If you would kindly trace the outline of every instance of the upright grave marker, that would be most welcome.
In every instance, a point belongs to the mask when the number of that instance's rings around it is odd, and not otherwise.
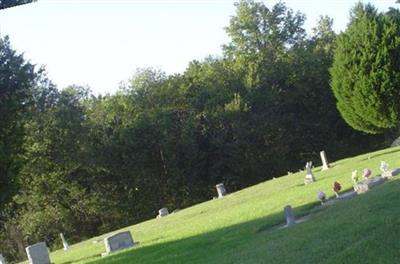
[[[288,205],[284,207],[284,212],[287,225],[288,226],[294,225],[296,223],[292,209],[290,205]]]
[[[28,258],[29,264],[51,264],[49,256],[49,252],[45,242],[41,242],[36,244],[26,247],[26,251]]]
[[[308,163],[307,161],[305,168],[306,168],[306,172],[305,181],[304,179],[305,184],[309,184],[315,182],[315,178],[313,174],[312,173],[312,163],[310,160]]]
[[[381,176],[385,178],[389,178],[393,177],[393,173],[390,169],[389,171],[389,164],[387,162],[383,161],[381,161],[380,168],[381,172]]]
[[[0,264],[6,264],[6,262],[3,256],[0,254]]]
[[[170,214],[169,213],[169,212],[167,208],[161,208],[159,211],[158,218],[164,217]]]
[[[216,187],[218,194],[218,198],[221,198],[227,194],[225,187],[223,183],[219,183],[221,184],[217,184]]]
[[[322,161],[323,167],[322,165],[322,170],[327,170],[329,169],[329,165],[326,155],[325,151],[321,151],[320,154],[320,156]]]
[[[101,255],[107,255],[113,252],[132,247],[138,244],[137,242],[134,242],[132,237],[129,231],[124,231],[126,232],[121,232],[110,236],[105,238],[104,239],[105,246],[106,250],[106,253]]]
[[[355,171],[352,171],[352,176],[351,177],[354,184],[355,186],[357,184],[358,180],[357,170],[353,170]]]
[[[65,250],[66,252],[69,248],[69,246],[63,234],[61,233],[60,232],[60,237],[62,241],[63,245],[64,252]]]

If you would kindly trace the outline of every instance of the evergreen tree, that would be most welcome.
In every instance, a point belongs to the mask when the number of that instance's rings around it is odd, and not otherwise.
[[[383,132],[385,129],[398,127],[400,119],[400,60],[400,15],[398,10],[392,9],[387,13],[380,13],[371,5],[358,4],[352,11],[351,21],[346,30],[338,39],[333,65],[331,69],[331,85],[337,101],[337,107],[346,122],[355,129],[374,134]]]

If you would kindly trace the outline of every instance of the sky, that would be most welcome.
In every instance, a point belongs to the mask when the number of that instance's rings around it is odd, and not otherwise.
[[[0,11],[0,34],[9,36],[13,48],[33,64],[45,66],[49,78],[61,89],[73,84],[87,86],[96,94],[114,93],[121,83],[130,80],[138,68],[153,67],[164,71],[168,74],[183,73],[191,60],[201,60],[210,55],[217,56],[222,54],[221,46],[230,41],[223,28],[228,26],[230,18],[235,14],[234,0],[40,0],[35,3],[11,8]],[[350,8],[354,6],[357,0],[285,0],[286,5],[296,11],[304,12],[307,18],[305,25],[306,30],[310,33],[320,15],[327,15],[334,19],[334,31],[339,32],[344,30],[348,21]],[[363,2],[370,2],[381,11],[385,11],[390,7],[396,7],[395,0],[372,0]],[[279,1],[267,0],[263,2],[270,8]]]

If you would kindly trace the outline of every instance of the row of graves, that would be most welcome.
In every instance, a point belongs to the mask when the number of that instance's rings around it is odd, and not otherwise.
[[[328,206],[333,204],[339,201],[342,201],[367,192],[374,187],[383,183],[387,180],[400,173],[400,168],[394,169],[389,169],[389,165],[386,161],[381,161],[380,166],[381,174],[372,178],[372,170],[368,168],[364,168],[362,172],[361,179],[360,178],[357,170],[352,171],[351,176],[353,184],[353,190],[345,193],[339,194],[342,189],[342,185],[338,181],[334,181],[332,185],[332,190],[336,196],[332,199],[328,199],[326,194],[322,190],[318,191],[317,195],[317,199],[321,202],[321,206]],[[303,221],[305,219],[296,220],[293,213],[292,207],[288,205],[284,207],[284,214],[286,221],[286,225],[283,227],[287,227]],[[312,161],[307,162],[305,167],[306,171],[306,175],[304,181],[305,185],[311,184],[316,181],[316,179],[312,172]],[[329,169],[330,167],[328,162],[324,151],[320,152],[322,162],[323,164],[322,171]]]
[[[332,185],[332,189],[335,194],[334,199],[328,199],[326,194],[322,191],[318,191],[317,195],[317,199],[321,202],[321,206],[325,206],[330,205],[338,201],[347,199],[366,192],[375,186],[381,184],[390,178],[400,173],[400,169],[392,170],[389,169],[389,164],[382,160],[380,166],[381,175],[372,178],[372,171],[366,167],[362,172],[362,178],[360,182],[357,169],[351,173],[351,178],[354,184],[353,188],[354,190],[343,194],[339,194],[342,189],[342,185],[338,181],[334,181]],[[106,256],[111,253],[138,245],[140,243],[134,241],[130,231],[123,231],[104,238],[105,253],[101,256]],[[45,242],[41,242],[36,244],[26,247],[26,251],[29,263],[30,264],[51,264],[49,256],[49,250]],[[288,227],[304,221],[300,219],[296,220],[291,205],[286,205],[284,208],[284,217],[287,223],[282,227]],[[306,173],[304,181],[305,185],[311,184],[316,181],[316,179],[312,172],[312,162],[308,161],[305,166]],[[223,198],[228,194],[223,183],[220,183],[215,186],[218,194],[218,198]],[[327,170],[330,168],[325,151],[321,151],[320,154],[322,162],[322,171]],[[161,208],[156,218],[162,218],[168,216],[169,214],[168,208]],[[65,251],[69,250],[69,246],[63,234],[61,232],[60,237]],[[4,258],[0,254],[0,264],[6,264]],[[173,211],[174,214],[179,211],[178,209]]]

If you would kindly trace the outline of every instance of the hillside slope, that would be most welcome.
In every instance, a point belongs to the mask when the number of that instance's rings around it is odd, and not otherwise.
[[[332,197],[331,185],[337,179],[345,189],[352,189],[351,172],[355,169],[361,171],[366,167],[372,169],[373,175],[379,175],[380,160],[388,161],[391,168],[400,167],[400,147],[384,150],[334,162],[332,168],[324,172],[318,168],[314,169],[314,174],[317,179],[315,183],[305,186],[303,182],[305,173],[301,172],[268,181],[229,195],[221,199],[212,200],[186,209],[161,219],[155,219],[122,229],[131,231],[135,241],[140,241],[139,246],[105,257],[99,255],[105,251],[102,239],[108,234],[74,245],[66,252],[59,250],[51,254],[52,261],[58,263],[222,263],[400,263],[400,175],[366,193],[318,210],[311,210],[319,205],[316,199],[317,191],[322,190]],[[291,227],[282,229],[276,228],[284,223],[283,207],[288,204],[292,205],[296,217],[309,215],[308,220]]]

